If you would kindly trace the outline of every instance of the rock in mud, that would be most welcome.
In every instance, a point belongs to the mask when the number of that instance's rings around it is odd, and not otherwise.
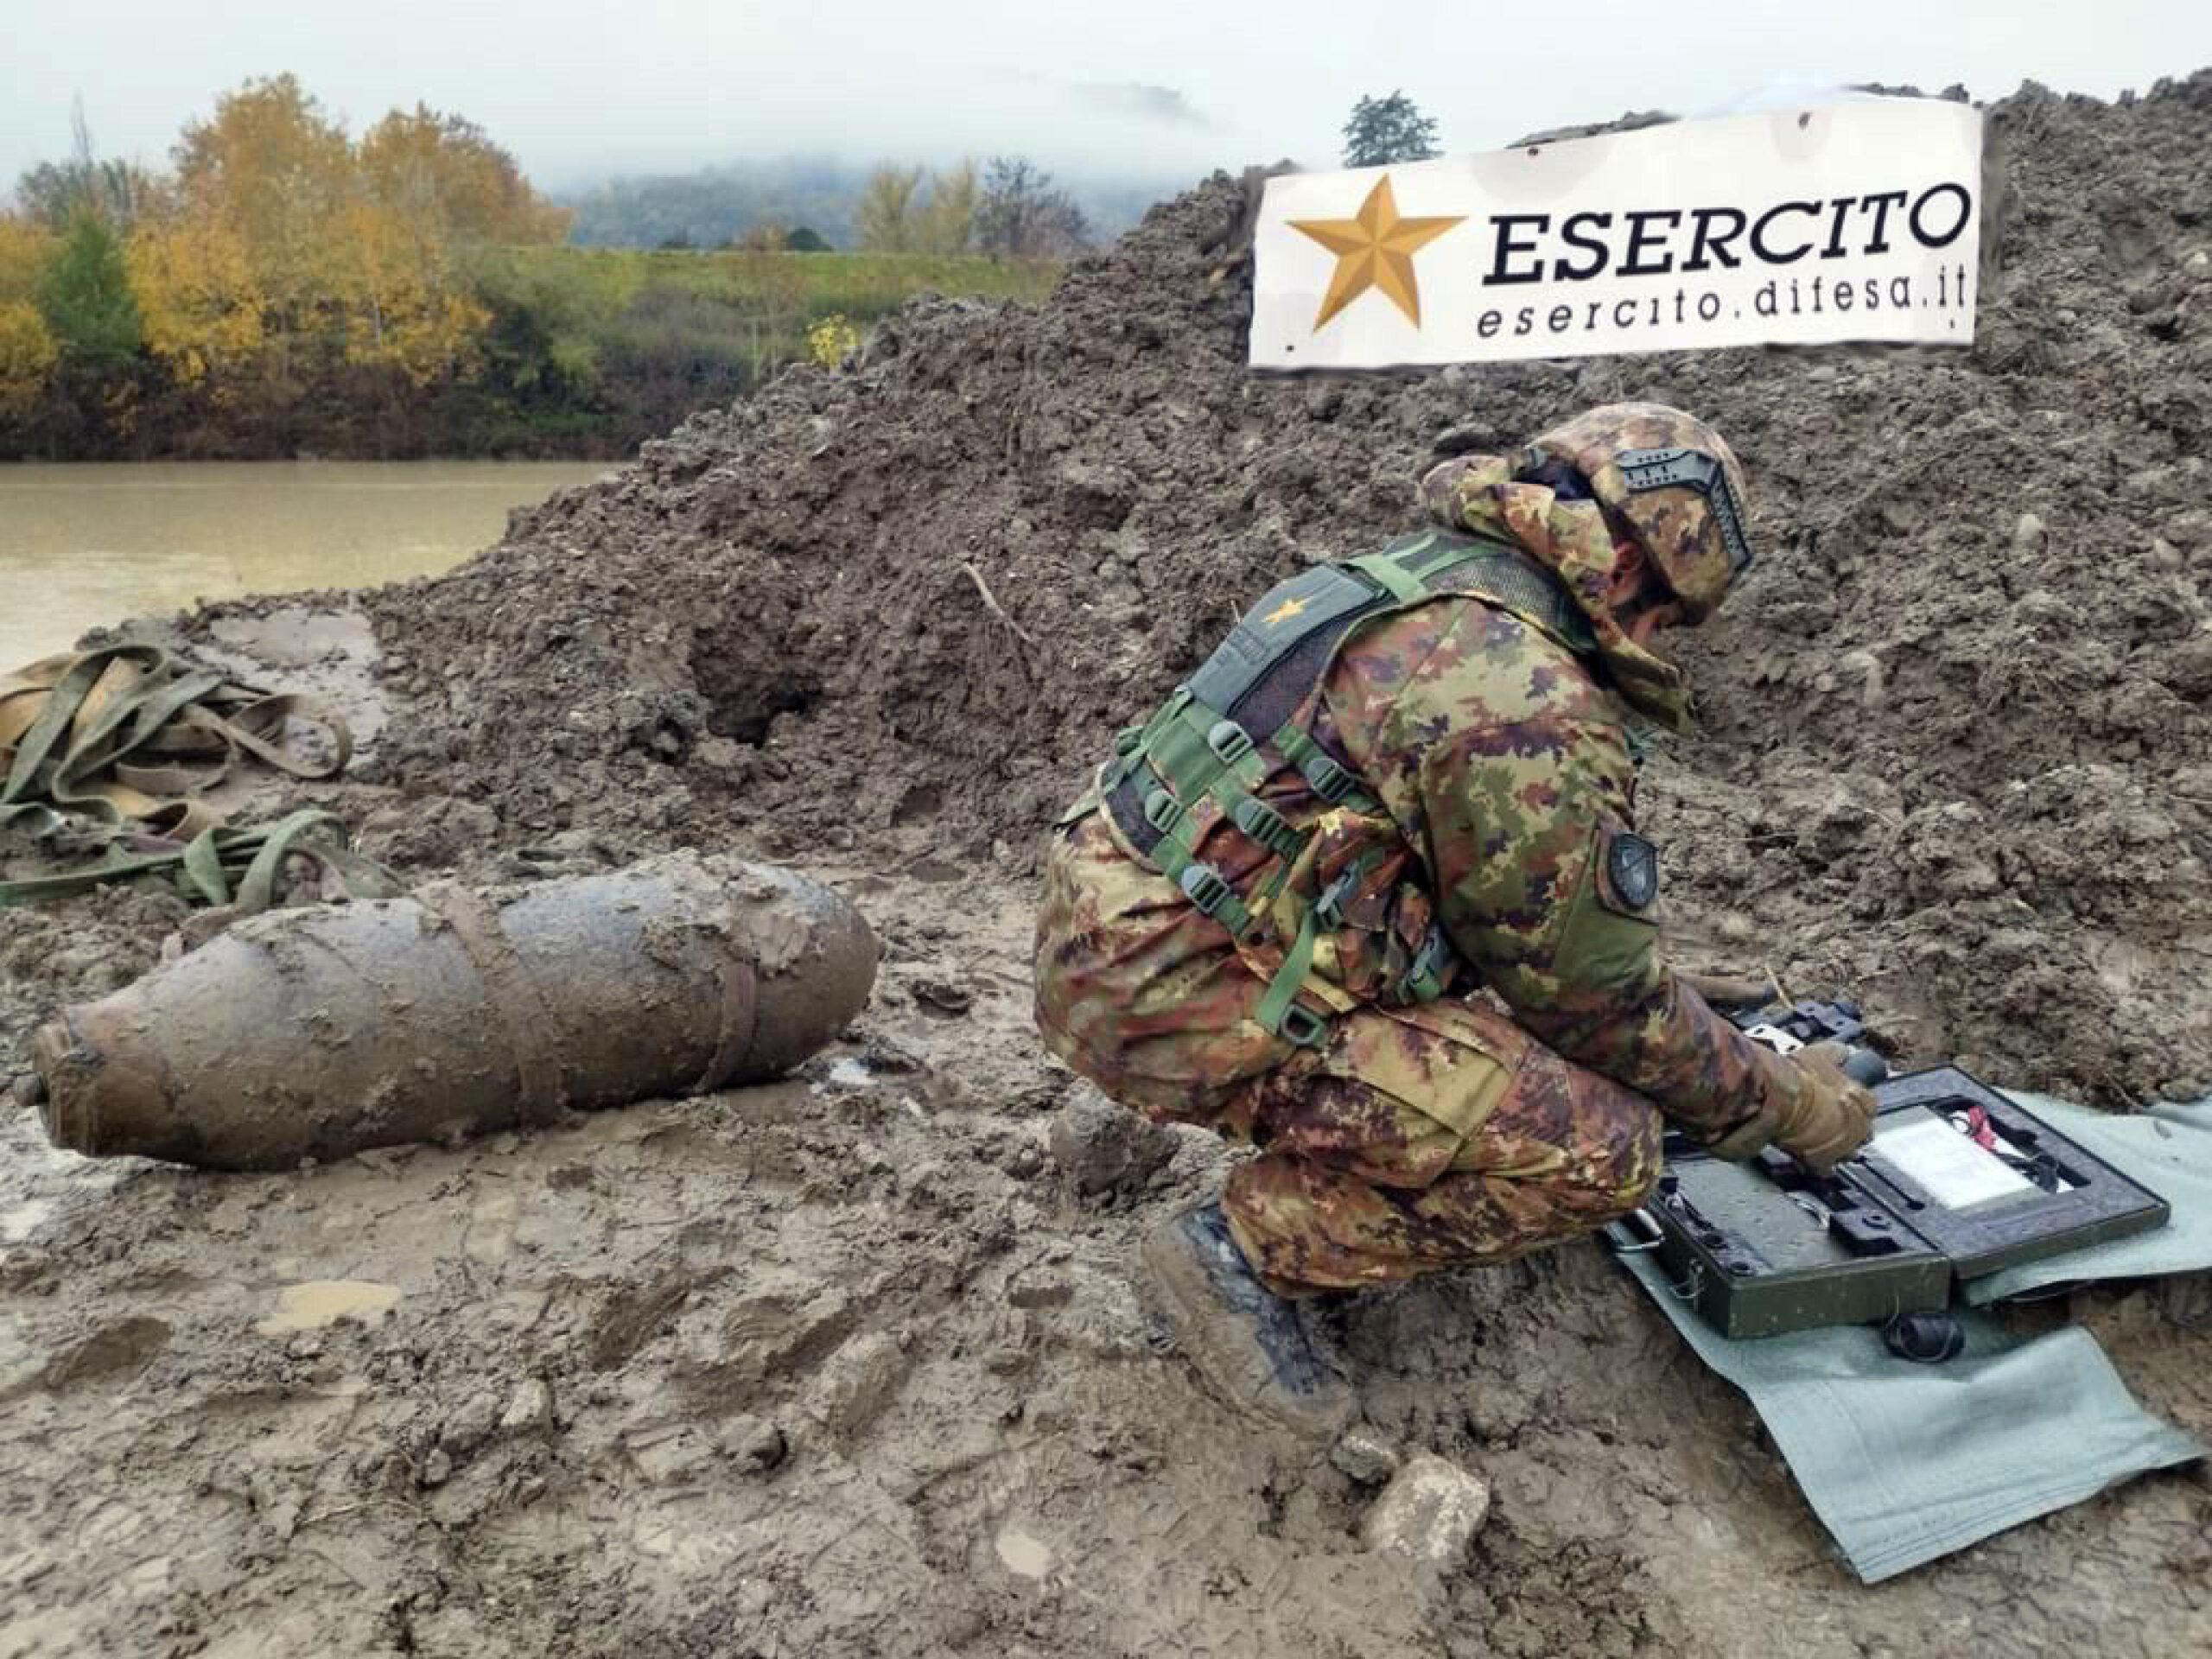
[[[1177,1144],[1173,1135],[1085,1085],[1076,1088],[1052,1124],[1048,1143],[1052,1154],[1077,1190],[1088,1195],[1131,1190],[1141,1185],[1173,1157]]]
[[[1481,1478],[1432,1453],[1416,1452],[1406,1462],[1364,1516],[1361,1529],[1363,1543],[1371,1551],[1401,1553],[1445,1572],[1457,1566],[1489,1513],[1490,1487]]]
[[[1363,1485],[1379,1485],[1391,1478],[1399,1470],[1402,1463],[1395,1450],[1378,1434],[1363,1426],[1355,1426],[1338,1439],[1330,1452],[1330,1464],[1351,1479]]]
[[[754,1474],[769,1472],[783,1463],[788,1450],[785,1436],[775,1422],[742,1413],[722,1425],[715,1433],[715,1443],[741,1472]]]

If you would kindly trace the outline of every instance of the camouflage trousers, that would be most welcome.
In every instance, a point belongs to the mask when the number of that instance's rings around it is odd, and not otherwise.
[[[1328,1043],[1243,1084],[1229,1100],[1221,1128],[1260,1147],[1260,1155],[1234,1170],[1222,1198],[1234,1237],[1269,1287],[1287,1296],[1401,1280],[1451,1267],[1498,1262],[1593,1230],[1640,1205],[1661,1170],[1662,1115],[1642,1096],[1558,1056],[1487,1002],[1452,1000],[1403,1009],[1359,1008],[1332,1021]]]

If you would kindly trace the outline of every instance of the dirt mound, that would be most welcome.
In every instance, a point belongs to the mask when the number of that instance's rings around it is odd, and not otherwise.
[[[505,543],[456,573],[371,601],[410,720],[385,765],[395,781],[494,802],[514,836],[581,824],[649,845],[751,830],[790,853],[854,848],[1026,869],[1035,836],[1107,740],[1208,651],[1234,607],[1300,562],[1360,550],[1406,520],[1412,475],[1435,431],[1469,422],[1510,442],[1586,402],[1635,395],[1691,406],[1726,430],[1751,467],[1764,561],[1719,625],[1688,645],[1707,726],[1656,779],[1680,923],[1715,954],[1857,987],[1916,1052],[1961,1054],[2009,1079],[2116,1100],[2212,1086],[2212,1006],[2198,995],[2212,911],[2202,862],[2212,818],[2212,636],[2200,582],[2212,565],[2203,386],[2212,359],[2212,164],[2203,143],[2212,74],[2113,107],[2029,88],[1993,111],[2012,185],[2001,263],[1974,352],[1745,351],[1362,378],[1255,380],[1243,366],[1249,272],[1230,252],[1246,202],[1226,176],[1160,208],[1112,252],[1079,266],[1041,310],[925,303],[879,330],[847,372],[791,373],[757,401],[694,421],[617,479],[520,518]]]

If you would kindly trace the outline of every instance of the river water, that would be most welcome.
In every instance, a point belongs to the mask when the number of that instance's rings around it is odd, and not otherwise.
[[[376,462],[148,463],[0,466],[0,672],[67,648],[84,631],[138,613],[174,610],[198,600],[304,588],[366,586],[442,571],[500,537],[509,510],[605,474],[611,462]]]

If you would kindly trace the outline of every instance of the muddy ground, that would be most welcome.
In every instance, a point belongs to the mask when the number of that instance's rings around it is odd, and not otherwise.
[[[0,1654],[1609,1655],[2190,1654],[2212,1647],[2212,1485],[2200,1471],[2156,1477],[1871,1591],[1838,1566],[1739,1395],[1709,1376],[1594,1246],[1357,1300],[1333,1314],[1380,1437],[1479,1471],[1496,1500],[1464,1569],[1439,1578],[1357,1544],[1370,1488],[1303,1446],[1217,1406],[1168,1349],[1130,1270],[1141,1227],[1217,1179],[1217,1146],[1115,1117],[1041,1054],[1028,1026],[1028,908],[1036,835],[1111,731],[1203,655],[1236,605],[1301,561],[1357,549],[1398,524],[1431,435],[1466,423],[1510,442],[1595,398],[1649,394],[1711,414],[1745,456],[1764,562],[1693,658],[1706,727],[1660,757],[1647,786],[1682,957],[1862,994],[1899,1052],[2119,1105],[2212,1081],[2212,531],[2202,454],[2212,348],[2212,75],[2112,107],[2031,90],[1996,108],[2012,194],[1972,353],[1732,353],[1318,382],[1255,381],[1242,370],[1241,190],[1224,178],[1167,207],[1039,309],[925,303],[876,333],[855,362],[691,423],[607,485],[562,496],[454,576],[368,594],[218,607],[162,631],[349,701],[368,733],[351,780],[269,797],[329,804],[408,876],[597,868],[674,844],[725,846],[792,861],[853,896],[886,944],[877,996],[847,1038],[789,1081],[459,1147],[390,1151],[273,1177],[81,1164],[43,1153],[24,1114],[0,1128]],[[10,1054],[41,1007],[109,989],[151,964],[181,905],[116,892],[0,920],[0,1039]],[[2019,1315],[2085,1319],[2152,1408],[2212,1434],[2212,1287],[2190,1279]]]

